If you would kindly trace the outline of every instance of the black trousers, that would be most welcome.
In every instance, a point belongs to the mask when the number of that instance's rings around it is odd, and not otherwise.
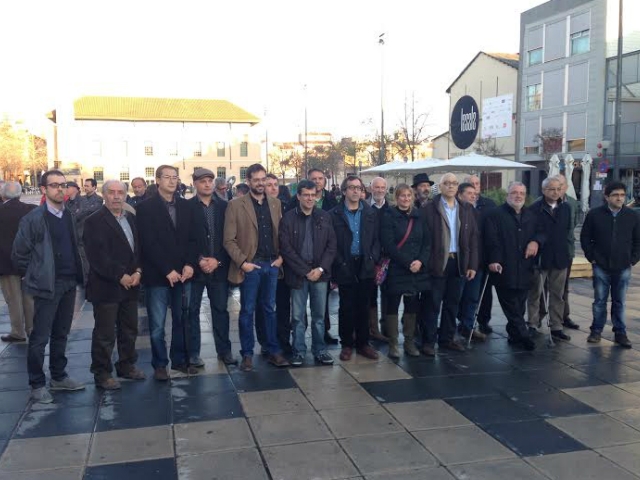
[[[411,295],[389,294],[387,295],[383,295],[383,298],[386,298],[386,314],[393,315],[398,315],[399,306],[401,301],[403,301],[405,314],[415,314],[418,312],[419,302],[419,294]]]
[[[65,355],[67,340],[73,318],[77,281],[73,279],[57,279],[55,283],[54,296],[51,300],[38,297],[34,297],[34,310],[33,329],[29,337],[27,365],[30,385],[34,389],[44,387],[46,383],[46,377],[43,369],[46,345],[50,342],[50,349],[49,366],[52,380],[60,381],[67,377],[66,371],[67,359]]]
[[[513,289],[501,287],[496,287],[499,301],[508,322],[506,328],[509,337],[515,340],[529,337],[529,333],[525,321],[525,315],[529,290],[523,289]]]
[[[102,382],[112,376],[113,367],[111,359],[116,339],[117,337],[118,357],[116,364],[116,371],[120,374],[125,374],[133,368],[137,360],[135,345],[138,333],[138,304],[137,299],[123,301],[119,303],[97,303],[93,305],[95,324],[92,336],[91,354],[92,360],[91,370],[97,382]]]
[[[373,279],[366,279],[356,283],[339,285],[339,333],[342,347],[359,348],[366,346],[369,342],[369,323],[368,319],[369,299],[373,282]]]
[[[291,345],[291,291],[289,286],[285,283],[284,279],[278,279],[276,291],[276,304],[277,334],[278,342],[282,348],[286,348]],[[255,314],[255,323],[256,337],[261,347],[266,347],[266,335],[264,331],[264,322],[262,309],[256,309]]]

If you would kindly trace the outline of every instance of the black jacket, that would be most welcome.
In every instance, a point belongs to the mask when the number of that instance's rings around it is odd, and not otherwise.
[[[637,213],[624,206],[615,218],[607,204],[589,211],[582,227],[580,240],[586,259],[606,270],[613,271],[621,271],[637,263],[640,259],[640,219]]]
[[[387,208],[382,217],[380,240],[383,254],[390,258],[389,268],[386,281],[383,285],[385,292],[391,294],[416,294],[427,290],[429,285],[427,272],[430,253],[431,239],[426,222],[424,209],[413,208],[410,214],[406,214],[395,208]],[[397,246],[404,237],[407,231],[409,219],[413,219],[412,229],[406,241],[399,250]],[[416,260],[422,261],[422,268],[416,273],[412,273],[409,268],[411,263]]]
[[[334,194],[329,191],[325,189],[322,207],[322,210],[326,211],[330,211],[338,205],[337,201]],[[287,212],[295,208],[299,208],[299,201],[297,195],[293,195],[290,201],[283,209],[283,213]]]
[[[184,266],[189,265],[195,268],[196,261],[195,254],[195,247],[189,241],[189,234],[191,226],[192,209],[188,202],[181,198],[175,198],[176,206],[177,227],[174,227],[161,195],[155,195],[138,205],[136,212],[136,219],[141,248],[141,252],[143,275],[143,284],[147,286],[170,286],[166,276],[173,270],[181,274]]]
[[[479,269],[486,269],[486,265],[484,251],[485,251],[484,242],[484,232],[485,220],[490,212],[497,207],[496,203],[491,199],[480,195],[474,207],[474,212],[477,226],[479,247],[478,254],[478,265]]]
[[[208,251],[210,248],[209,243],[210,235],[203,208],[197,196],[187,201],[192,209],[192,226],[190,232],[190,243],[194,246],[196,261],[194,278],[198,281],[204,281],[209,275],[211,280],[216,281],[227,281],[230,259],[228,253],[223,247],[224,227],[225,215],[228,203],[216,195],[212,195],[212,202],[214,202],[214,213],[213,252]],[[219,261],[219,267],[211,274],[205,274],[198,265],[200,257],[212,257]]]
[[[0,275],[20,275],[19,271],[13,264],[11,260],[11,252],[13,243],[17,233],[20,220],[37,206],[22,202],[16,198],[0,204],[0,223],[1,227],[0,240]]]
[[[93,303],[118,303],[127,299],[136,299],[139,291],[138,287],[127,290],[119,283],[122,276],[126,274],[131,275],[141,267],[139,242],[134,216],[126,213],[126,219],[132,231],[134,239],[134,250],[132,250],[121,227],[111,212],[104,206],[86,219],[83,237],[85,246],[85,251],[89,264],[89,273],[86,291],[86,299]]]
[[[336,239],[330,214],[322,210],[314,208],[311,214],[313,237],[313,260],[310,266],[300,256],[304,242],[308,241],[305,237],[305,228],[306,216],[298,207],[284,214],[279,227],[279,238],[280,252],[284,260],[284,279],[288,286],[294,289],[301,289],[305,275],[313,268],[322,267],[324,271],[319,281],[328,281],[331,277],[331,269],[336,253]]]
[[[536,258],[532,257],[525,259],[525,250],[530,241],[537,241],[540,247],[544,247],[544,236],[542,228],[537,216],[531,209],[524,207],[521,211],[520,219],[518,219],[513,208],[505,202],[504,204],[491,211],[487,218],[484,231],[485,241],[485,258],[487,265],[494,263],[500,263],[503,269],[501,274],[492,273],[492,283],[498,287],[514,289],[529,289]]]
[[[330,212],[337,242],[337,249],[332,271],[332,278],[339,284],[351,284],[363,279],[372,279],[375,274],[374,268],[380,257],[379,228],[379,221],[378,214],[365,202],[361,201],[363,208],[361,215],[360,238],[363,258],[360,271],[356,271],[351,254],[352,233],[344,209],[344,203],[340,203]]]
[[[571,209],[567,203],[560,201],[555,209],[552,209],[543,198],[531,204],[530,209],[538,216],[538,220],[541,224],[545,237],[544,247],[539,249],[539,265],[543,270],[554,269],[563,269],[568,268],[571,263],[571,256],[569,250],[569,243],[568,239],[573,236],[573,231],[571,227]]]

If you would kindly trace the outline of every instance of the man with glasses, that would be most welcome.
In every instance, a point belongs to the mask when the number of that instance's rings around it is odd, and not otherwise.
[[[581,245],[587,259],[592,263],[593,271],[594,300],[592,308],[593,318],[590,335],[587,340],[590,343],[599,343],[606,323],[608,298],[611,293],[611,319],[613,326],[614,342],[624,348],[631,348],[632,345],[626,334],[625,313],[626,292],[631,278],[631,267],[640,260],[640,219],[637,213],[624,205],[626,196],[626,185],[616,181],[606,184],[604,191],[606,204],[590,210],[581,229]]]
[[[219,177],[214,180],[214,191],[217,198],[226,202],[229,201],[228,190],[228,186],[225,178]]]
[[[532,287],[529,292],[527,304],[528,318],[528,326],[531,334],[535,335],[541,327],[540,302],[548,302],[545,306],[548,310],[552,336],[556,339],[568,341],[570,337],[563,332],[563,318],[564,306],[563,291],[570,259],[568,243],[568,238],[574,236],[571,227],[571,211],[568,204],[561,200],[562,189],[560,179],[553,176],[545,179],[542,183],[543,197],[532,204],[530,208],[537,216],[545,235],[544,245],[539,248],[539,261],[532,278]]]
[[[438,342],[440,348],[456,351],[464,351],[464,346],[455,341],[456,321],[459,305],[465,281],[473,281],[478,267],[478,232],[472,206],[467,203],[458,202],[456,198],[459,183],[455,174],[446,172],[441,178],[439,184],[440,194],[424,207],[428,228],[431,234],[431,251],[428,270],[431,277],[431,289],[427,291],[422,305],[423,337],[422,353],[427,356],[435,356],[435,343]],[[438,329],[438,318],[440,314],[440,324]]]
[[[249,194],[230,202],[226,212],[224,230],[224,247],[231,258],[228,278],[231,283],[240,285],[240,298],[239,329],[242,359],[240,370],[247,372],[253,370],[254,336],[254,314],[257,307],[263,310],[264,323],[269,362],[277,367],[285,367],[290,364],[283,356],[277,337],[277,325],[275,307],[275,300],[277,281],[283,260],[279,252],[278,229],[282,213],[279,199],[265,196],[266,171],[261,164],[254,164],[247,168],[246,181],[250,189]]]
[[[143,277],[152,351],[152,364],[154,368],[154,378],[159,381],[167,381],[169,377],[167,366],[169,361],[165,339],[165,325],[167,310],[171,305],[172,321],[172,333],[170,353],[171,361],[171,369],[188,374],[194,374],[198,371],[189,361],[185,336],[185,322],[189,321],[183,313],[188,304],[191,286],[189,282],[194,273],[195,250],[188,240],[192,223],[192,210],[187,201],[175,194],[179,184],[178,171],[174,166],[162,165],[156,169],[156,182],[159,193],[138,205],[136,217],[141,247]]]
[[[344,362],[351,359],[354,348],[358,354],[370,359],[378,359],[378,353],[369,345],[369,323],[368,319],[369,297],[373,288],[374,268],[380,257],[379,228],[378,214],[360,197],[364,187],[360,177],[349,176],[342,182],[341,189],[344,201],[330,212],[337,242],[337,249],[333,267],[333,277],[339,287],[339,330],[342,347],[340,358]]]
[[[72,391],[84,389],[84,385],[70,378],[66,372],[67,359],[65,355],[67,340],[73,317],[77,284],[84,283],[84,272],[79,250],[79,245],[73,216],[64,206],[64,196],[67,185],[63,173],[57,170],[49,170],[41,176],[41,189],[46,199],[44,204],[33,210],[22,219],[13,245],[12,259],[24,279],[23,285],[24,291],[34,297],[34,310],[33,329],[29,337],[27,364],[32,400],[37,403],[51,403],[54,399],[46,388],[46,378],[43,368],[46,346],[50,341],[49,366],[51,375],[50,390],[65,390]]]

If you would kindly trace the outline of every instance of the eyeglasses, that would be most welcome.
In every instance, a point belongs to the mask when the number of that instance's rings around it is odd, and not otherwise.
[[[174,176],[162,175],[161,178],[165,180],[176,181],[177,181],[179,177],[178,176]]]
[[[300,197],[309,199],[317,197],[315,193],[306,193],[302,194],[303,193],[299,194]]]
[[[550,187],[545,189],[546,191],[555,192],[559,192],[563,189],[561,188],[550,188]]]
[[[362,191],[363,189],[363,187],[354,185],[349,185],[351,186],[347,186],[347,189],[353,191]]]
[[[53,189],[67,188],[68,187],[68,183],[51,183],[46,185],[49,187]]]
[[[452,182],[446,181],[442,183],[443,186],[448,187],[458,187],[459,183],[457,182]]]

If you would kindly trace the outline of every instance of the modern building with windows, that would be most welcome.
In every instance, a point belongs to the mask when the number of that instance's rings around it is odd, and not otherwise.
[[[547,176],[548,160],[555,153],[561,160],[570,154],[576,162],[572,180],[579,199],[583,173],[579,161],[588,153],[594,159],[591,187],[592,204],[599,201],[606,176],[611,177],[610,160],[613,149],[605,151],[598,147],[603,141],[610,141],[613,147],[613,128],[618,26],[618,0],[552,0],[521,14],[520,65],[518,81],[518,161],[533,163],[538,169],[523,173],[523,180],[533,194],[537,196],[542,180]],[[635,174],[629,170],[639,169],[640,141],[640,83],[638,77],[638,51],[640,47],[640,19],[625,20],[634,14],[626,8],[638,11],[638,3],[627,0],[625,4],[623,79],[623,135],[620,166],[620,174],[631,186]],[[561,161],[561,172],[565,165]]]
[[[219,177],[228,178],[234,175],[241,182],[248,166],[261,161],[261,135],[252,127],[259,122],[258,118],[226,100],[116,97],[93,96],[76,99],[71,107],[65,105],[51,112],[48,116],[53,123],[52,140],[49,144],[49,166],[60,168],[70,180],[80,181],[93,177],[100,183],[108,179],[117,179],[129,183],[134,177],[143,177],[150,183],[154,182],[156,168],[163,163],[176,166],[183,182],[189,185],[193,169],[200,167],[210,168]]]

